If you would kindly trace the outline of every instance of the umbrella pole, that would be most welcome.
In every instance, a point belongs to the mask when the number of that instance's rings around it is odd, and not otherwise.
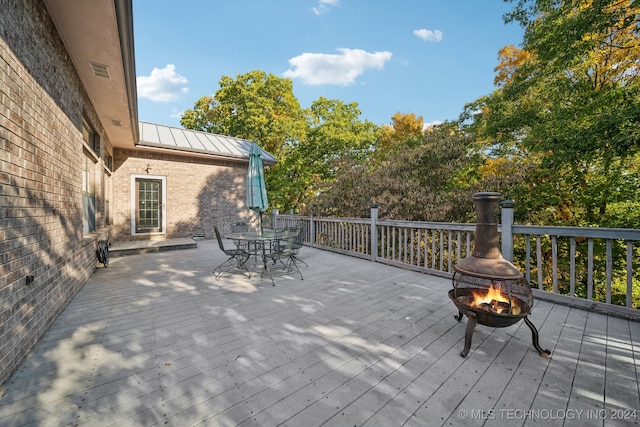
[[[262,217],[262,213],[260,210],[259,215],[259,230],[262,235],[263,232],[263,228]]]

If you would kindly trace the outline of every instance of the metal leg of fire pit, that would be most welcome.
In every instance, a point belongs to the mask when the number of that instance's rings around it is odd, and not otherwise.
[[[539,344],[539,335],[537,329],[533,324],[527,317],[523,317],[525,322],[530,329],[532,333],[532,338],[534,347],[538,351],[540,355],[546,357],[550,357],[551,353],[549,349],[543,349]]]
[[[463,351],[460,353],[462,357],[466,357],[470,349],[473,333],[475,329],[477,322],[477,318],[476,313],[472,311],[469,311],[466,313],[468,318],[465,335],[465,343]]]
[[[460,310],[457,316],[456,314],[454,317],[458,322],[461,321],[464,316],[462,312]]]

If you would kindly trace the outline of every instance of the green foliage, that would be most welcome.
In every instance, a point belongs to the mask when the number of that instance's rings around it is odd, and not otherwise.
[[[293,85],[291,80],[259,71],[252,71],[233,79],[224,75],[220,81],[220,87],[213,97],[206,96],[201,98],[195,103],[194,108],[186,111],[180,123],[186,128],[233,136],[259,142],[261,147],[278,158],[289,142],[303,140],[306,134],[306,122],[298,101],[293,94]]]
[[[525,221],[539,224],[598,225],[607,217],[609,207],[628,198],[638,200],[638,182],[637,155],[640,145],[640,82],[637,64],[640,53],[640,40],[637,30],[639,9],[637,4],[610,0],[534,1],[520,0],[508,18],[525,26],[523,50],[510,49],[502,52],[502,62],[497,68],[501,74],[496,91],[467,105],[461,117],[468,131],[474,133],[487,154],[527,164],[527,180],[514,187],[520,195],[516,201],[526,211]]]
[[[365,164],[353,161],[344,164],[335,182],[331,186],[327,186],[308,209],[318,215],[339,216],[368,215],[371,203],[380,204],[380,217],[421,221],[467,221],[472,217],[474,208],[470,195],[478,189],[462,177],[469,172],[469,162],[468,149],[471,142],[470,138],[456,131],[452,124],[445,124],[423,134],[418,144],[414,146],[407,146],[388,159],[379,164]]]
[[[377,138],[379,128],[370,122],[359,120],[360,112],[355,103],[346,104],[338,100],[330,100],[322,97],[313,102],[306,114],[308,126],[306,138],[301,142],[292,144],[287,153],[274,169],[274,173],[270,176],[275,187],[281,189],[280,195],[287,198],[279,200],[277,204],[285,209],[296,208],[304,210],[308,200],[313,199],[321,187],[330,186],[343,169],[342,163],[347,159],[364,162],[369,156]]]
[[[346,104],[341,101],[321,98],[313,102],[309,110],[302,110],[294,94],[291,80],[254,70],[233,79],[224,75],[220,81],[220,88],[213,97],[204,96],[194,104],[194,108],[186,111],[180,123],[186,128],[195,129],[257,141],[262,147],[276,157],[278,163],[265,171],[270,208],[278,208],[283,211],[304,206],[307,200],[316,194],[318,186],[330,184],[339,172],[337,160],[346,157],[363,160],[367,158],[377,139],[379,128],[370,122],[359,120],[360,113],[356,103]]]
[[[377,163],[379,163],[392,157],[401,151],[408,147],[413,147],[420,144],[423,134],[424,124],[422,116],[416,118],[415,114],[403,114],[398,112],[392,118],[392,125],[387,125],[382,127],[380,137],[377,142],[372,160]]]
[[[600,222],[600,226],[610,228],[637,228],[637,224],[640,224],[640,200],[626,200],[628,201],[623,201],[612,203],[609,206],[606,213]]]
[[[341,170],[332,183],[318,183],[318,193],[300,212],[304,214],[313,214],[318,216],[360,218],[367,218],[370,214],[370,206],[375,200],[371,179],[370,171],[367,164],[348,158],[343,158],[335,161],[336,168]]]

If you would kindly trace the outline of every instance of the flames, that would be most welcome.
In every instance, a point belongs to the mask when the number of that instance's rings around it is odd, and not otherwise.
[[[498,284],[495,288],[493,282],[492,282],[489,287],[486,291],[480,290],[475,290],[471,291],[474,297],[472,304],[472,306],[478,307],[482,304],[490,304],[494,301],[499,303],[500,302],[509,304],[509,299],[505,297],[502,293],[502,286]]]
[[[473,298],[469,304],[470,307],[477,308],[497,313],[509,313],[515,315],[521,314],[521,308],[518,304],[518,299],[510,299],[505,296],[502,287],[499,283],[495,285],[492,281],[489,288],[485,290],[476,289],[471,291]]]

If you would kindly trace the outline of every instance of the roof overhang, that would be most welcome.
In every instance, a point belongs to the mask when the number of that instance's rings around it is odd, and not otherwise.
[[[132,0],[74,0],[71,5],[68,0],[43,0],[52,18],[104,129],[113,147],[133,148],[139,139],[134,45]]]

